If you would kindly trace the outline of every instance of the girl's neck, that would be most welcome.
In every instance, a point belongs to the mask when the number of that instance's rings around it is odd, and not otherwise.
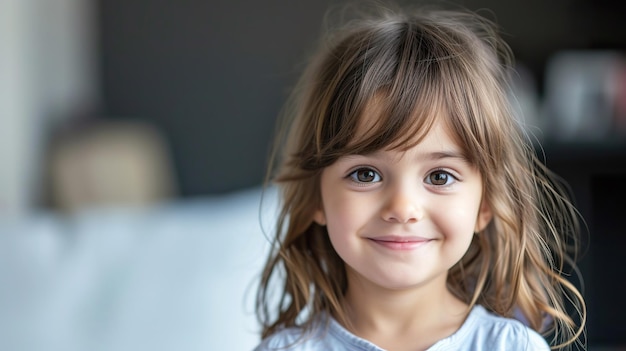
[[[381,347],[388,350],[415,350],[426,349],[437,341],[454,333],[462,324],[468,314],[468,306],[450,293],[446,287],[445,280],[438,282],[432,282],[427,286],[401,290],[391,290],[371,285],[366,282],[352,280],[345,297],[345,303],[347,307],[349,326],[347,326],[354,334],[372,342]]]

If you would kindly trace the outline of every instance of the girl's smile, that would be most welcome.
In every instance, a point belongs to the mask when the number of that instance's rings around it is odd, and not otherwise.
[[[372,237],[368,237],[367,239],[371,240],[374,244],[379,245],[387,249],[404,251],[405,250],[414,250],[419,248],[430,242],[432,239],[425,238],[416,236],[408,236],[386,235],[388,236]]]

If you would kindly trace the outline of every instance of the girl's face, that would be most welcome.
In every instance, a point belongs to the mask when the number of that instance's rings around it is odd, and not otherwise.
[[[466,160],[461,149],[454,141],[444,124],[437,123],[420,143],[406,151],[383,150],[367,155],[350,155],[339,158],[335,163],[323,170],[321,177],[322,206],[314,215],[315,222],[326,226],[333,247],[346,264],[349,283],[359,280],[383,288],[397,290],[428,286],[444,288],[448,269],[458,262],[467,251],[475,231],[483,229],[492,217],[488,205],[481,202],[482,192],[482,181],[479,171]]]

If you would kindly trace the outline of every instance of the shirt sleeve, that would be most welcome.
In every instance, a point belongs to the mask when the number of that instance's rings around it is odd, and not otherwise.
[[[532,351],[536,350],[539,351],[549,351],[551,350],[549,345],[545,339],[545,338],[533,330],[532,329],[528,329],[528,335],[529,345],[527,349],[527,350]]]

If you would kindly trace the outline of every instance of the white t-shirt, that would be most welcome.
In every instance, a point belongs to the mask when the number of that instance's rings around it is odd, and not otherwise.
[[[452,350],[464,351],[499,350],[506,350],[549,351],[550,349],[545,339],[540,335],[517,320],[501,317],[490,313],[481,306],[476,305],[472,310],[461,327],[454,334],[439,341],[429,348],[428,351]],[[332,318],[329,318],[329,324],[323,323],[318,323],[319,327],[300,341],[298,340],[302,334],[302,328],[290,328],[282,330],[266,338],[254,351],[271,351],[275,350],[292,351],[342,351],[346,350],[363,351],[385,351],[369,341],[358,337],[348,331]]]

